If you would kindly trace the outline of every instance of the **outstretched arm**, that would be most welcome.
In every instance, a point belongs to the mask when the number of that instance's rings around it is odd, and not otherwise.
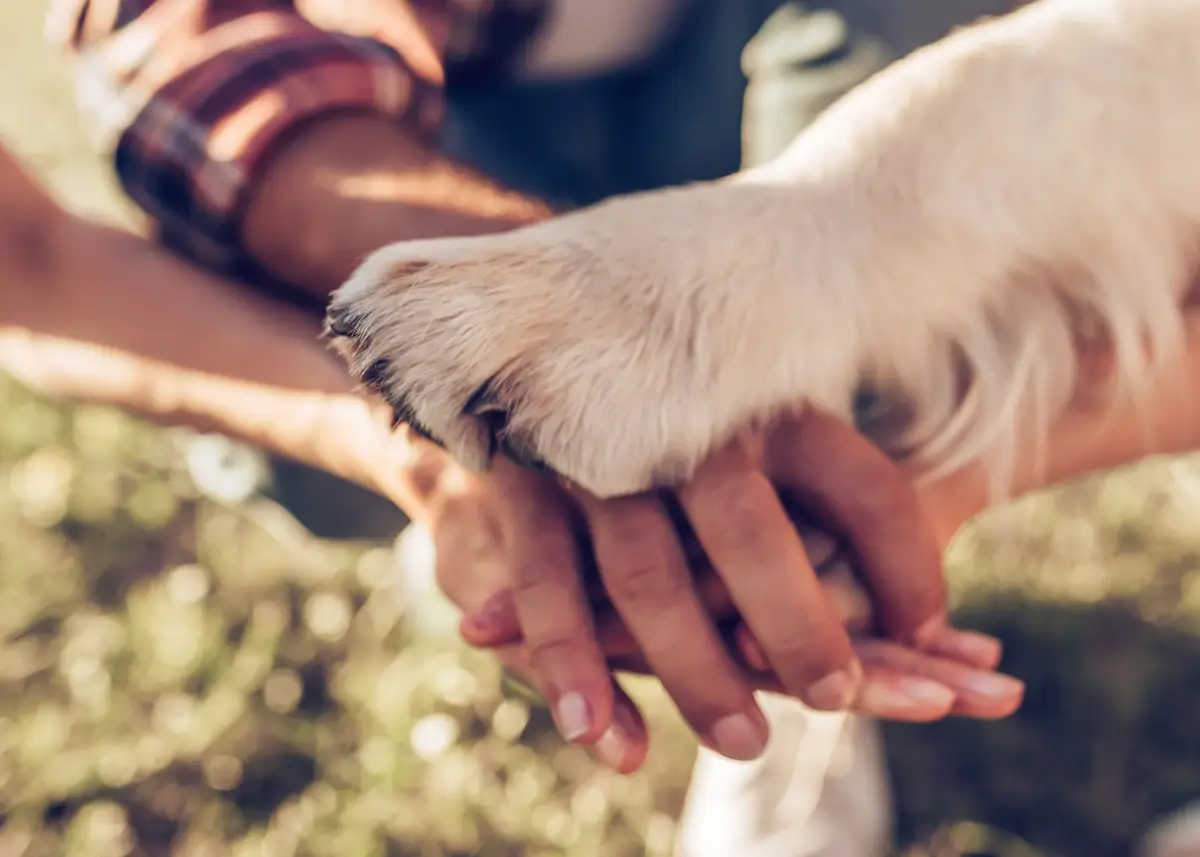
[[[1086,353],[1082,363],[1082,382],[1073,402],[1053,428],[1040,466],[1029,449],[1019,465],[1014,491],[1016,496],[1129,464],[1154,455],[1186,453],[1200,448],[1200,310],[1184,309],[1185,342],[1183,352],[1143,389],[1136,391],[1136,400],[1110,403],[1104,395],[1105,383],[1111,375],[1112,355],[1100,347]],[[943,544],[947,544],[958,529],[988,505],[985,476],[978,468],[970,467],[924,486],[921,493],[928,503]]]
[[[219,431],[335,473],[391,497],[413,514],[420,511],[396,476],[403,468],[385,466],[402,452],[403,441],[391,432],[388,418],[370,401],[359,396],[341,361],[318,342],[319,317],[241,286],[233,281],[194,266],[134,234],[71,216],[61,210],[0,146],[0,365],[47,393],[119,406],[158,421]]]

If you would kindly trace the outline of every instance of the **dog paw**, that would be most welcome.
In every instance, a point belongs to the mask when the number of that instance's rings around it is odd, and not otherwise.
[[[442,444],[467,466],[482,469],[497,452],[553,471],[599,496],[621,495],[687,479],[705,455],[749,425],[806,402],[847,414],[855,373],[856,341],[849,292],[796,286],[812,263],[798,260],[791,190],[722,183],[628,197],[503,235],[413,242],[386,247],[368,258],[331,300],[327,327],[355,374],[392,404],[397,417]]]

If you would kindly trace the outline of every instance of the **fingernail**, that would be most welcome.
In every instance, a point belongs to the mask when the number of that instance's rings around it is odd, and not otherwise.
[[[609,728],[605,730],[601,737],[591,748],[592,752],[600,761],[619,773],[625,773],[629,769],[632,735],[635,728],[636,716],[623,704],[619,702],[614,707],[613,720]]]
[[[596,743],[591,746],[592,752],[605,764],[615,770],[620,771],[624,764],[626,753],[624,741],[614,728],[610,726]]]
[[[755,723],[753,719],[744,714],[734,714],[721,719],[711,727],[710,736],[713,749],[722,755],[735,760],[748,761],[758,757],[766,747],[767,740],[766,729]]]
[[[737,640],[743,658],[752,669],[762,672],[770,671],[770,664],[757,640],[744,624],[737,628]]]
[[[810,685],[805,699],[810,706],[819,710],[835,711],[847,708],[854,700],[859,683],[857,670],[843,670],[827,675]]]
[[[965,689],[981,695],[996,698],[1006,698],[1024,693],[1025,684],[1019,680],[1002,674],[975,672],[965,678],[960,684]]]
[[[868,681],[864,684],[859,702],[862,708],[871,713],[884,716],[889,712],[901,711],[932,706],[947,708],[954,703],[956,696],[952,690],[936,682],[914,678],[903,677],[879,682]]]
[[[491,597],[473,612],[466,614],[465,621],[478,631],[487,632],[499,630],[508,623],[511,613],[511,601],[507,593],[502,592]]]
[[[513,617],[501,608],[495,608],[486,605],[477,612],[464,615],[460,620],[459,633],[465,643],[472,646],[486,649],[520,642],[523,638],[521,630]]]
[[[939,640],[950,626],[945,616],[940,615],[930,619],[920,626],[914,633],[914,641],[918,647],[923,648],[936,645]]]
[[[581,693],[571,692],[561,696],[555,708],[556,718],[561,735],[567,742],[574,742],[589,732],[592,726],[592,714],[590,705]]]

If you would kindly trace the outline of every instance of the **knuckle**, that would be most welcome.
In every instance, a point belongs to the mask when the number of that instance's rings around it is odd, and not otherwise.
[[[784,685],[794,692],[805,692],[813,681],[845,668],[851,659],[848,648],[844,655],[832,641],[818,640],[812,633],[806,634],[794,630],[776,634],[772,639],[762,641],[772,663],[776,666]]]
[[[893,520],[899,516],[916,516],[919,501],[915,490],[907,479],[902,474],[887,467],[871,467],[863,468],[854,474],[848,484],[871,485],[871,491],[855,491],[849,495],[853,502],[853,508],[856,514],[866,520]]]
[[[534,639],[527,636],[526,646],[531,667],[537,674],[552,669],[554,664],[559,664],[568,659],[583,662],[575,666],[580,669],[585,668],[586,662],[591,659],[586,657],[588,642],[587,636],[568,627],[555,629],[542,629],[545,635]]]
[[[614,602],[624,605],[651,603],[657,605],[671,604],[688,595],[690,583],[683,557],[668,518],[656,501],[619,501],[615,514],[604,514],[604,524],[595,531],[597,552],[602,556],[601,571],[606,588]]]
[[[704,510],[694,518],[698,530],[703,529],[710,538],[715,538],[732,545],[754,545],[760,543],[766,535],[772,519],[763,513],[770,508],[769,501],[774,495],[773,490],[758,474],[740,474],[735,478],[724,480],[719,485],[715,485],[703,500]]]
[[[663,605],[672,603],[689,596],[691,591],[690,583],[683,572],[659,553],[632,551],[620,564],[605,575],[606,585],[613,602],[624,605]]]
[[[746,710],[749,693],[744,692],[731,682],[696,679],[689,683],[678,682],[664,683],[664,687],[686,720],[704,730],[730,713]]]
[[[583,605],[582,589],[577,578],[548,562],[525,563],[522,572],[513,577],[511,591],[517,609],[528,650],[535,665],[551,660],[564,657],[572,651],[579,652],[596,645],[590,619]]]
[[[530,610],[540,612],[552,610],[558,612],[562,610],[562,604],[568,604],[574,600],[575,588],[570,581],[549,563],[531,562],[518,566],[521,570],[514,575],[511,587],[514,599],[519,603],[528,606]]]

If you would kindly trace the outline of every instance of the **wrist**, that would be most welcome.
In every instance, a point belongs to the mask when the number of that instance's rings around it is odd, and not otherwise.
[[[447,481],[447,476],[458,467],[449,454],[437,446],[418,437],[405,425],[394,425],[391,407],[373,397],[353,393],[323,397],[318,415],[307,434],[311,441],[303,445],[309,452],[303,461],[343,477],[391,501],[413,520],[426,524],[436,517],[452,486]]]

